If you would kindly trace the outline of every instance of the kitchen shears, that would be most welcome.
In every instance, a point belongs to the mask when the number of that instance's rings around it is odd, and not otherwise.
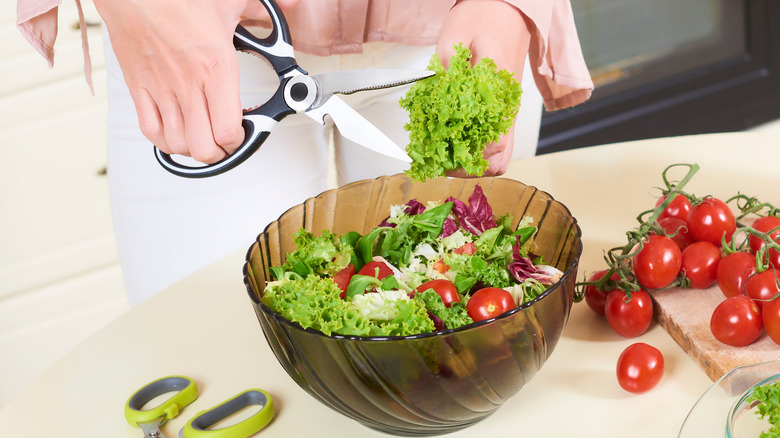
[[[324,116],[329,115],[343,136],[359,144],[384,155],[410,163],[410,157],[380,131],[334,94],[349,94],[360,91],[392,87],[411,83],[433,75],[432,71],[422,70],[384,69],[343,71],[311,76],[296,63],[289,28],[283,13],[274,0],[261,0],[271,18],[272,32],[265,38],[258,38],[240,25],[236,29],[233,40],[236,50],[259,55],[270,63],[281,81],[277,90],[265,104],[244,112],[242,124],[245,132],[245,139],[239,148],[231,155],[216,163],[199,167],[184,165],[173,160],[171,156],[155,148],[156,159],[168,171],[179,176],[197,178],[217,175],[236,167],[259,149],[277,123],[290,114],[303,113],[319,123],[324,125]]]
[[[274,414],[274,407],[270,394],[260,389],[252,389],[243,392],[208,410],[202,411],[188,421],[180,431],[179,438],[246,438],[258,432],[270,422]],[[178,415],[181,410],[193,402],[198,396],[197,384],[188,377],[175,375],[158,379],[145,385],[134,393],[128,400],[125,406],[125,419],[133,426],[140,427],[144,434],[144,438],[166,438],[160,429],[161,425]],[[252,405],[261,406],[257,412],[239,422],[221,428],[209,429],[214,425]],[[157,405],[144,410],[145,405],[152,400]],[[169,394],[168,398],[157,404],[157,398]]]

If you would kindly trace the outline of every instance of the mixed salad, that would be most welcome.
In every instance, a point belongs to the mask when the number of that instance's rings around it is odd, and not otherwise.
[[[267,307],[289,320],[324,333],[359,336],[404,336],[460,327],[477,321],[491,318],[535,298],[560,279],[563,273],[533,254],[533,236],[536,229],[526,217],[514,229],[509,214],[496,218],[480,186],[476,185],[467,203],[451,197],[442,202],[423,204],[414,199],[405,204],[391,207],[389,217],[364,236],[354,231],[339,236],[325,229],[319,236],[302,229],[293,236],[297,249],[287,254],[285,264],[271,268],[272,281],[268,282],[261,300]]]

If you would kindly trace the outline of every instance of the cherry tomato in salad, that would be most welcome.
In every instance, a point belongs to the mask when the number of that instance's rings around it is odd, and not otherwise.
[[[745,296],[754,300],[760,309],[768,302],[777,299],[780,294],[774,269],[770,269],[765,271],[754,274],[748,277],[745,283]]]
[[[649,294],[643,290],[635,291],[631,293],[631,299],[628,300],[626,292],[619,289],[615,289],[607,294],[605,305],[605,315],[608,323],[613,330],[618,334],[624,337],[630,338],[638,336],[644,333],[648,328],[651,322],[653,314],[653,305]]]
[[[419,292],[423,292],[429,289],[433,289],[441,298],[446,307],[450,307],[451,303],[460,301],[460,297],[456,286],[451,282],[445,279],[435,279],[426,282],[415,288]]]
[[[661,380],[664,374],[664,358],[660,351],[656,348],[644,343],[635,343],[626,348],[621,354],[618,359],[616,369],[618,383],[625,390],[632,393],[638,394],[646,392],[656,387]]]
[[[603,291],[598,289],[593,285],[586,285],[584,291],[584,299],[587,304],[597,315],[605,315],[605,307],[606,297],[610,290]],[[601,270],[595,272],[589,277],[588,282],[595,282],[601,279],[606,274],[607,270]],[[613,274],[611,279],[615,280],[619,279],[618,274]]]
[[[762,309],[762,320],[764,328],[767,334],[776,344],[780,344],[780,300],[774,300],[765,304]]]
[[[676,277],[680,269],[681,263],[681,252],[679,247],[676,243],[666,236],[650,235],[644,243],[641,251],[633,257],[633,269],[639,283],[644,287],[650,289],[658,289],[668,286]]]
[[[690,280],[690,287],[696,289],[701,289],[708,288],[716,282],[717,278],[717,270],[721,257],[721,253],[720,248],[711,242],[704,241],[700,241],[692,244],[682,251],[681,258],[681,266],[680,271],[685,273],[686,277]]]
[[[372,261],[367,263],[359,270],[358,275],[371,276],[375,277],[380,280],[393,275],[393,272],[387,264],[380,261]]]
[[[678,193],[666,208],[660,213],[659,218],[666,218],[668,217],[675,218],[686,221],[692,208],[690,201],[687,197]],[[660,197],[656,203],[656,207],[658,206],[666,200],[667,196],[665,195]]]
[[[691,235],[698,241],[708,241],[721,247],[722,239],[725,235],[726,242],[730,242],[733,234],[736,229],[736,220],[730,208],[722,201],[716,198],[708,197],[703,200],[701,204],[694,206],[688,217],[687,222]]]
[[[752,226],[756,230],[766,233],[780,226],[780,217],[769,216],[756,219]],[[778,269],[780,269],[780,251],[770,247],[767,252],[769,262]],[[751,250],[756,254],[765,244],[764,240],[752,235],[749,238],[749,243]],[[780,228],[769,235],[775,242],[780,243]]]
[[[503,289],[494,287],[486,287],[478,290],[471,296],[467,303],[467,314],[475,321],[480,321],[490,319],[498,316],[503,313],[516,307],[514,300],[509,292]]]
[[[746,252],[736,252],[725,256],[721,260],[718,264],[717,273],[717,282],[720,289],[725,297],[730,297],[744,294],[746,280],[751,275],[756,272],[756,260],[754,255]]]
[[[347,288],[352,277],[355,273],[355,269],[354,265],[350,263],[344,268],[332,277],[333,280],[336,284],[341,290],[340,296],[343,300],[345,297]]]
[[[689,245],[696,241],[690,234],[685,221],[675,217],[664,217],[657,220],[658,224],[662,227],[674,242],[680,247],[681,251],[685,249]]]
[[[749,345],[757,339],[761,333],[763,324],[760,310],[756,303],[748,297],[743,295],[739,295],[725,299],[715,309],[711,317],[710,326],[711,332],[717,340],[727,345],[738,347]]]

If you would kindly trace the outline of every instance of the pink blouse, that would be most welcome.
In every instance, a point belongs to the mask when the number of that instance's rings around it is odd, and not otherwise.
[[[361,52],[363,43],[377,41],[394,42],[411,45],[435,45],[443,19],[457,0],[428,0],[413,2],[405,0],[305,0],[285,14],[290,27],[296,50],[321,55]],[[534,78],[548,110],[562,109],[581,103],[588,99],[593,89],[593,84],[583,58],[575,26],[570,0],[503,0],[517,8],[534,23],[529,54]],[[55,40],[57,33],[57,8],[62,0],[17,0],[17,26],[29,42],[53,65]],[[91,79],[88,43],[79,0],[75,0],[80,14],[87,80]]]

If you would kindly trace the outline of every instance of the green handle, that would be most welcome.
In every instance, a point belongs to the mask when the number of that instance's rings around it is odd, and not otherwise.
[[[198,396],[196,383],[191,379],[183,376],[169,376],[151,382],[138,390],[129,398],[125,406],[125,419],[133,426],[140,427],[139,424],[146,423],[161,419],[161,424],[177,416],[180,410],[194,401]],[[176,392],[167,399],[157,406],[149,409],[143,409],[144,405],[156,397],[170,392]]]
[[[258,389],[252,389],[243,392],[209,410],[201,412],[187,422],[181,432],[183,437],[188,438],[246,438],[256,433],[267,425],[272,419],[274,415],[274,406],[270,395],[265,391]],[[262,408],[250,417],[238,423],[218,429],[207,429],[210,427],[251,405],[258,405]]]

